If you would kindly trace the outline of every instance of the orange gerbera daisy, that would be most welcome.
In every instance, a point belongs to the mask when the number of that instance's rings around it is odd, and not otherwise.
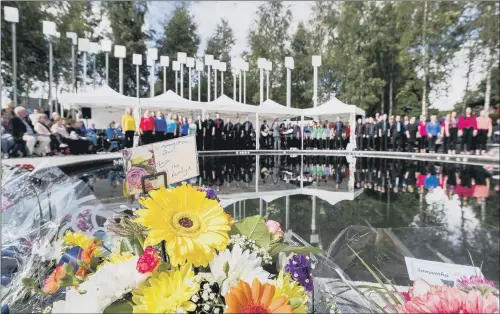
[[[241,280],[237,285],[232,287],[229,293],[226,294],[225,298],[227,306],[227,313],[257,313],[261,314],[276,313],[293,313],[293,311],[286,296],[281,296],[273,300],[276,288],[271,284],[262,284],[255,278],[252,283],[252,287],[247,283]]]

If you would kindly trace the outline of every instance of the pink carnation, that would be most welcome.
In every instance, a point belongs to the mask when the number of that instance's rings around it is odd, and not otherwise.
[[[280,226],[280,223],[273,220],[269,220],[266,222],[266,226],[267,226],[270,233],[276,233],[281,232],[282,234],[282,230]]]
[[[464,301],[463,299],[462,310],[464,314],[486,313],[499,313],[498,304],[498,300],[492,293],[487,296],[483,296],[478,290],[473,290],[468,293]]]

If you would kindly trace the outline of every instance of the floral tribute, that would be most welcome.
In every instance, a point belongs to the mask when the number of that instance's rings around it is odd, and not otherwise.
[[[106,241],[80,232],[67,232],[60,238],[53,241],[58,243],[60,256],[54,256],[53,269],[48,271],[43,278],[24,278],[23,284],[50,300],[58,299],[50,306],[53,313],[164,313],[306,313],[311,305],[314,282],[311,273],[310,254],[318,254],[323,252],[317,248],[286,245],[279,223],[257,215],[236,221],[224,211],[214,190],[188,185],[181,185],[176,187],[153,190],[138,200],[142,208],[125,210],[108,218],[105,225],[107,230]],[[76,251],[75,257],[66,262],[61,257]],[[49,297],[56,294],[61,294],[56,298]],[[110,238],[112,245],[107,248]]]

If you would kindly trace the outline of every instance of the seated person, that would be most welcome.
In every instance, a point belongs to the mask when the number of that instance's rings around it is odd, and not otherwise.
[[[68,128],[66,126],[66,119],[56,118],[51,128],[52,134],[57,135],[61,141],[69,146],[71,152],[77,154],[82,154],[90,152],[90,145],[89,141],[80,139],[74,139],[75,136],[71,137],[70,133],[71,131],[77,137],[76,133],[70,127],[69,130],[70,132],[68,132]]]
[[[56,136],[54,136],[50,130],[50,129],[46,124],[48,121],[47,117],[43,114],[36,114],[36,122],[34,125],[34,130],[39,135],[37,136],[46,138],[50,141],[45,145],[44,151],[45,150],[44,154],[50,154],[52,150],[54,150],[58,148],[59,147],[59,143]],[[50,148],[49,146],[50,143]]]
[[[24,107],[19,106],[14,109],[15,115],[9,122],[8,128],[8,132],[13,135],[14,140],[20,142],[18,143],[24,142],[27,150],[27,154],[31,155],[35,154],[41,156],[50,142],[50,138],[44,137],[40,137],[35,133],[34,128],[32,124]],[[35,148],[37,142],[40,144]]]
[[[115,122],[111,121],[106,130],[106,135],[111,145],[109,150],[120,150],[120,143],[123,139],[124,138],[120,138],[119,134],[116,128],[115,127]]]
[[[97,145],[97,132],[95,128],[95,124],[92,123],[90,127],[86,129],[86,132],[85,136],[95,145]],[[82,123],[83,125],[83,122]]]
[[[5,133],[5,129],[3,125],[1,127],[1,149],[2,153],[7,154],[9,154],[9,152],[14,145],[15,144],[14,139],[11,134],[7,133]]]

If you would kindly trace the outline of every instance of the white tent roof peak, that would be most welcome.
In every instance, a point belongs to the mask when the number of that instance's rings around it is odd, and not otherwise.
[[[62,93],[58,98],[59,102],[63,104],[67,104],[84,106],[97,107],[109,106],[122,107],[129,107],[133,106],[137,104],[137,99],[133,97],[126,96],[119,93],[107,85],[103,85],[94,89],[81,93]]]
[[[349,105],[344,103],[338,99],[334,97],[317,107],[313,108],[303,109],[304,116],[313,117],[317,117],[315,116],[333,119],[337,116],[342,115],[348,114],[365,115],[365,111],[353,105]]]
[[[270,99],[265,100],[262,104],[258,106],[259,108],[259,115],[270,118],[287,118],[300,117],[302,114],[302,110],[295,108],[290,108],[282,105]]]

